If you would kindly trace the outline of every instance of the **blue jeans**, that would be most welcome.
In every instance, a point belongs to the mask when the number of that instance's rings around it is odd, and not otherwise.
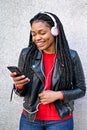
[[[73,117],[67,120],[57,121],[46,121],[36,120],[33,122],[29,122],[29,121],[22,113],[20,121],[20,130],[73,130]]]

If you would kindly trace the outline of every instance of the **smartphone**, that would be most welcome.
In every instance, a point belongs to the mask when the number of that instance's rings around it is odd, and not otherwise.
[[[18,76],[19,76],[23,75],[21,71],[20,71],[18,67],[14,66],[7,66],[7,68],[8,68],[10,72],[16,72]]]

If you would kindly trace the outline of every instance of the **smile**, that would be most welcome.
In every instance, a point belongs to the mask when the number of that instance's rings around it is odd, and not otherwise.
[[[44,44],[44,42],[37,42],[36,45],[39,46],[43,46]]]

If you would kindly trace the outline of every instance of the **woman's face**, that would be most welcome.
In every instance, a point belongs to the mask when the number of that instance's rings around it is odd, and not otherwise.
[[[46,53],[55,53],[55,41],[54,37],[51,33],[51,29],[49,25],[50,24],[45,23],[47,22],[39,21],[34,21],[31,28],[32,38],[33,42],[35,43],[39,50],[40,50]]]

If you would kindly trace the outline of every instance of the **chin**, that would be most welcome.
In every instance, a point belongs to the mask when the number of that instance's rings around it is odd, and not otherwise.
[[[44,51],[46,49],[43,47],[38,47],[39,50]]]

